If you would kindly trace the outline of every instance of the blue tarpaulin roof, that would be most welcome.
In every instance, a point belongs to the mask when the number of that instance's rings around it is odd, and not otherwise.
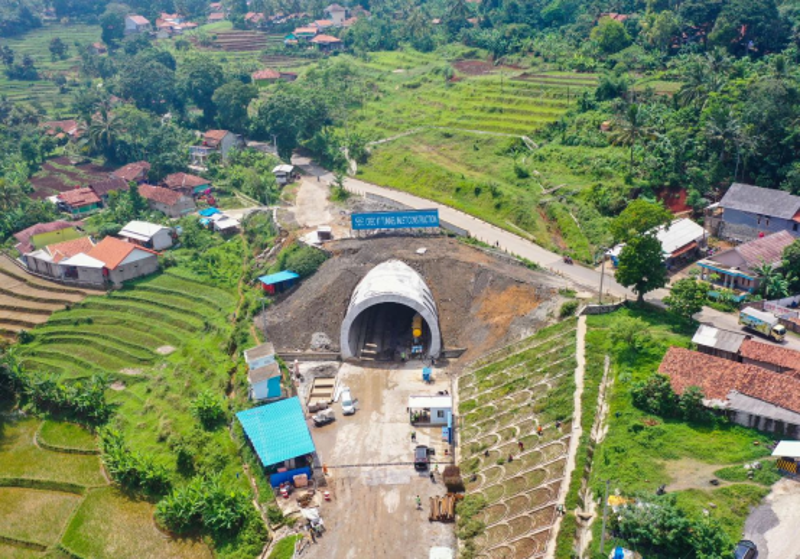
[[[293,272],[286,270],[278,273],[267,275],[259,277],[259,279],[263,284],[268,285],[272,285],[291,280],[299,278],[299,275]]]
[[[199,211],[198,214],[204,217],[210,217],[217,214],[222,213],[218,209],[213,207],[209,207]]]
[[[247,436],[254,448],[263,466],[267,467],[290,459],[309,454],[316,450],[304,417],[299,398],[293,397],[284,400],[243,411],[236,414]]]

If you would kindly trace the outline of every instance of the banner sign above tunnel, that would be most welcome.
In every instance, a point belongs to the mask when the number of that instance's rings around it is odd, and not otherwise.
[[[440,226],[438,209],[429,209],[425,210],[418,210],[362,213],[355,213],[351,215],[351,226],[353,230],[390,229],[415,228],[437,228]]]

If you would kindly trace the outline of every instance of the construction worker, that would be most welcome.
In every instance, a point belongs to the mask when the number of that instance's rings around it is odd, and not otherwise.
[[[540,424],[537,428],[537,433],[540,437],[542,435],[543,431],[543,429],[541,425]]]
[[[416,506],[418,510],[422,510],[422,506],[421,499],[419,495],[417,495],[415,499],[416,503]]]
[[[411,433],[411,442],[414,443],[416,442],[416,433],[417,432],[413,431]]]

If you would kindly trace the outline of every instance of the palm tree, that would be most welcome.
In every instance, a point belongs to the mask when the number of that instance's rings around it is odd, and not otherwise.
[[[706,122],[705,133],[709,140],[719,144],[720,148],[719,157],[720,161],[724,161],[726,158],[728,146],[736,143],[737,138],[741,136],[741,126],[732,109],[725,110],[723,107],[716,107],[711,112]]]
[[[615,119],[614,132],[612,138],[613,143],[621,145],[630,145],[630,172],[632,173],[634,161],[634,149],[638,141],[644,138],[654,138],[655,134],[652,129],[645,124],[645,115],[639,104],[631,103],[627,107],[622,115],[620,115]]]
[[[773,299],[782,298],[788,296],[790,279],[786,277],[781,273],[771,264],[762,261],[762,263],[753,269],[761,280],[759,290],[769,299]]]
[[[107,159],[113,159],[115,144],[122,132],[122,124],[116,117],[110,114],[108,107],[103,105],[93,119],[86,132],[86,141],[88,145],[93,152],[102,152]]]

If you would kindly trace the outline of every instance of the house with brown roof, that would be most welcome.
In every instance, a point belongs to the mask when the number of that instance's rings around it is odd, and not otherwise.
[[[207,22],[210,23],[220,22],[225,20],[225,16],[224,12],[219,11],[221,12],[213,12],[208,15]]]
[[[85,187],[63,192],[57,195],[57,205],[60,210],[68,213],[74,216],[86,215],[99,210],[102,208],[102,201],[91,188]]]
[[[41,249],[28,253],[25,260],[30,271],[50,277],[60,279],[64,276],[61,262],[76,255],[90,251],[95,246],[90,237],[86,236],[48,245]]]
[[[330,20],[316,20],[310,25],[317,27],[321,31],[326,30],[334,26],[334,22]]]
[[[777,373],[755,365],[737,362],[678,347],[670,347],[659,367],[659,372],[668,376],[673,390],[681,396],[689,387],[698,387],[703,391],[703,405],[723,411],[734,423],[795,438],[800,437],[800,379],[792,375]]]
[[[783,250],[794,242],[795,238],[787,231],[781,231],[771,235],[765,236],[711,256],[699,261],[698,264],[703,271],[703,279],[710,280],[726,288],[750,292],[756,291],[760,284],[761,279],[757,271],[758,266],[766,264],[777,268],[781,265]]]
[[[43,122],[38,126],[44,130],[46,135],[53,136],[60,139],[66,137],[71,139],[80,137],[80,127],[78,121],[69,119],[71,120],[49,121]]]
[[[134,181],[132,182],[142,183],[146,181],[151,165],[145,161],[136,162],[130,163],[118,169],[111,174],[116,177],[117,177],[129,182]]]
[[[119,177],[119,176],[112,175],[108,178],[91,184],[89,186],[102,201],[105,206],[110,192],[125,192],[129,190],[129,182]]]
[[[45,223],[39,223],[18,232],[13,235],[19,242],[14,246],[24,261],[25,255],[35,250],[43,248],[48,245],[70,240],[77,238],[82,235],[77,229],[82,226],[82,222],[72,222],[61,220]]]
[[[157,252],[124,241],[117,238],[108,236],[101,241],[85,254],[91,259],[102,264],[102,268],[96,268],[97,264],[93,264],[97,272],[91,277],[94,284],[100,279],[100,284],[110,284],[116,287],[121,286],[126,281],[155,273],[159,268]],[[86,264],[93,263],[87,259]]]
[[[107,53],[107,47],[101,42],[95,42],[90,45],[87,48],[91,54],[99,55]]]
[[[278,71],[271,69],[265,69],[259,70],[251,74],[252,81],[257,85],[262,85],[275,82],[280,79],[281,75]]]
[[[314,37],[310,42],[317,47],[318,50],[322,52],[329,52],[341,50],[344,45],[342,41],[336,37],[329,35],[321,34]]]
[[[125,16],[124,25],[125,25],[124,32],[125,35],[150,32],[151,28],[151,24],[149,20],[140,15],[133,14]]]
[[[786,347],[763,343],[750,339],[745,339],[742,344],[739,351],[743,363],[754,365],[779,373],[790,373],[794,376],[800,375],[800,352]]]
[[[206,150],[189,150],[192,157],[192,165],[203,167],[206,165],[208,156],[212,153],[216,152],[220,154],[223,160],[226,160],[231,149],[239,148],[244,146],[244,141],[241,136],[226,130],[209,130],[204,134],[202,147]]]
[[[263,13],[255,12],[247,12],[244,17],[244,21],[247,26],[251,28],[261,28],[266,25],[267,21],[266,17]]]
[[[148,206],[153,210],[159,211],[172,218],[177,218],[195,211],[196,207],[195,201],[192,197],[170,189],[161,187],[143,184],[139,189],[140,195],[147,200]]]
[[[211,181],[199,176],[181,172],[167,175],[161,183],[165,188],[190,196],[198,195],[210,189],[211,187]]]

